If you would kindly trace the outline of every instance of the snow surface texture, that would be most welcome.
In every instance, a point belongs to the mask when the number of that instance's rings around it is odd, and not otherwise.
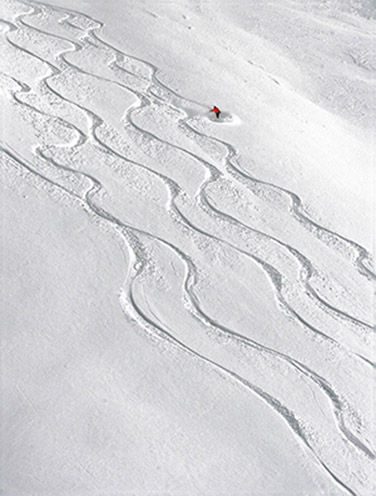
[[[334,1],[181,0],[172,2],[116,0],[51,0],[51,4],[1,0],[0,31],[2,44],[0,63],[2,126],[1,144],[2,210],[2,442],[3,496],[245,495],[376,495],[374,398],[375,340],[373,329],[372,284],[375,278],[372,263],[372,121],[375,117],[375,22],[370,2]],[[207,111],[216,104],[224,111],[219,122]]]

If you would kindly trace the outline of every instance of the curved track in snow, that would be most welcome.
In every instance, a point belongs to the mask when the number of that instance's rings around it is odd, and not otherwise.
[[[30,11],[18,13],[11,19],[0,20],[6,28],[6,40],[13,49],[39,61],[49,71],[33,87],[12,73],[12,67],[1,75],[13,86],[11,93],[15,106],[48,121],[53,129],[57,124],[74,136],[71,140],[53,144],[35,142],[30,148],[30,156],[25,156],[5,140],[0,146],[7,157],[39,178],[42,187],[47,182],[76,200],[88,211],[104,220],[122,236],[135,265],[121,289],[120,301],[123,309],[139,323],[140,327],[166,341],[183,352],[214,367],[226,380],[235,381],[259,397],[287,423],[297,440],[307,448],[316,464],[324,470],[336,486],[355,496],[373,484],[345,471],[349,457],[356,475],[364,465],[369,466],[376,459],[375,450],[365,434],[368,421],[356,404],[356,395],[348,398],[331,374],[325,375],[325,367],[335,353],[350,366],[369,374],[375,367],[372,323],[321,296],[312,283],[320,271],[309,257],[294,245],[234,214],[212,200],[209,189],[224,180],[247,193],[265,198],[271,190],[286,198],[288,206],[286,213],[297,221],[314,239],[342,258],[367,281],[376,279],[370,268],[372,258],[365,248],[333,231],[319,225],[305,213],[303,200],[293,191],[258,179],[243,171],[238,162],[239,152],[231,144],[196,128],[183,107],[202,104],[183,97],[164,84],[158,76],[158,67],[112,46],[100,36],[103,23],[74,10],[69,11],[37,2]],[[182,309],[195,320],[204,337],[205,330],[210,330],[232,343],[235,350],[245,348],[251,357],[258,355],[266,371],[272,362],[277,369],[287,370],[310,391],[316,391],[328,404],[333,416],[324,427],[297,404],[289,404],[285,392],[278,396],[278,392],[253,374],[252,368],[241,368],[229,358],[223,362],[190,344],[179,331],[149,314],[135,287],[141,286],[154,262],[149,243],[171,251],[185,268],[185,278],[177,278],[177,285],[182,291]],[[205,264],[205,247],[215,245],[244,263],[258,266],[270,283],[281,314],[307,337],[308,356],[298,351],[289,353],[277,344],[264,342],[215,318],[202,302],[197,290],[201,275],[210,270]],[[103,156],[143,171],[151,181],[162,186],[167,198],[163,207],[178,237],[174,242],[162,229],[141,226],[138,219],[127,218],[127,210],[111,209],[111,197],[95,166],[91,172],[89,161],[85,162],[86,147],[101,160]],[[77,76],[128,92],[137,101],[128,107],[116,128],[80,98],[66,82]],[[195,164],[195,194],[187,192],[177,178],[158,165],[160,157],[152,157],[153,149],[172,152],[175,159]],[[170,125],[177,125],[176,141],[140,123],[144,110],[154,105],[172,111],[177,117]],[[53,60],[25,46],[16,34],[32,37],[33,33],[66,44],[67,48],[54,51]],[[43,100],[51,96],[87,119],[88,129],[79,124],[80,118],[71,120],[53,111],[53,106]],[[109,62],[94,69],[82,66],[83,60],[73,58],[86,50],[102,51]],[[60,13],[59,24],[62,30],[69,28],[67,34],[55,33],[37,25],[46,12]],[[323,351],[323,364],[318,367],[308,358],[310,342]],[[136,159],[137,150],[128,155],[120,145],[126,142],[129,149],[141,142],[148,162]],[[198,249],[184,249],[184,243],[190,237]],[[268,203],[271,210],[280,208],[271,198]],[[212,145],[218,149],[212,156],[207,151]],[[114,187],[117,169],[105,173],[113,175]],[[36,101],[32,104],[27,99],[36,95]],[[338,448],[340,460],[333,460]],[[322,429],[324,441],[318,435]],[[324,439],[331,439],[328,447]],[[185,145],[187,139],[193,145]]]

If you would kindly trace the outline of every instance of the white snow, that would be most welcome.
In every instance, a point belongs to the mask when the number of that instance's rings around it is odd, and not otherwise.
[[[376,104],[375,9],[372,0],[184,0],[164,2],[148,0],[50,0],[49,4],[36,1],[0,0],[1,179],[2,335],[1,397],[2,491],[3,496],[123,496],[127,495],[282,496],[352,495],[369,496],[376,493],[374,281],[374,128]],[[219,122],[209,111],[214,104],[224,111]]]

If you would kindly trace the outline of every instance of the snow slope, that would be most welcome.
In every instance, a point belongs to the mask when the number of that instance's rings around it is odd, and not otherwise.
[[[375,116],[375,16],[370,1],[247,1],[181,0],[177,2],[94,0],[50,0],[49,4],[35,1],[1,0],[0,17],[1,52],[0,67],[2,126],[1,142],[2,214],[2,397],[3,493],[8,496],[170,495],[370,495],[376,493],[374,398],[375,347],[373,286],[376,274],[372,257],[374,233],[373,123]],[[207,112],[214,103],[224,110],[219,123]]]

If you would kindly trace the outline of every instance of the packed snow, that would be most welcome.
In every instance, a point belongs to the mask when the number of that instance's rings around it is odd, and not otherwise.
[[[275,496],[376,495],[374,281],[374,126],[376,115],[376,18],[373,0],[178,0],[174,1],[132,0],[0,0],[0,84],[1,92],[2,376],[1,388],[2,494],[6,496]],[[223,112],[218,120],[210,110],[215,104]]]

